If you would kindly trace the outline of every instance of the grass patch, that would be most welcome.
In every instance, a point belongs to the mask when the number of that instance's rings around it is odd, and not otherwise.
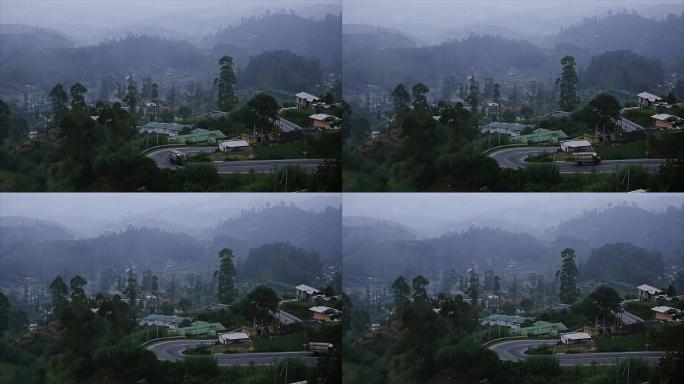
[[[304,149],[304,141],[302,140],[295,141],[286,143],[270,145],[260,145],[254,147],[254,155],[255,159],[260,160],[287,159],[293,159],[305,157],[303,153]]]
[[[262,336],[254,338],[253,343],[255,352],[275,352],[296,351],[300,351],[304,349],[303,345],[305,341],[304,334],[300,333],[295,334],[271,337],[266,336]]]
[[[14,378],[17,368],[17,366],[13,364],[7,363],[0,363],[0,378],[0,382],[7,382],[7,383],[11,382]]]
[[[650,309],[656,306],[656,304],[652,302],[645,302],[639,301],[637,302],[629,302],[624,304],[624,309],[629,312],[639,317],[643,320],[647,320],[652,319],[653,315]]]
[[[596,345],[598,352],[616,352],[637,351],[646,350],[645,345],[647,341],[647,335],[645,334],[640,334],[628,336],[611,338],[603,338],[596,341]]]
[[[311,313],[308,309],[314,305],[310,302],[304,301],[294,301],[292,302],[287,302],[281,305],[281,308],[286,312],[299,318],[303,320],[311,318]]]
[[[541,345],[536,347],[530,348],[525,352],[528,355],[552,355],[553,353],[554,346],[552,345]]]
[[[187,349],[182,353],[185,355],[208,355],[212,352],[211,351],[210,347],[204,346],[200,346],[196,347]]]
[[[525,160],[526,162],[541,163],[549,163],[553,161],[553,153],[543,152],[537,155],[528,156]]]
[[[312,109],[290,109],[283,111],[281,115],[286,119],[302,127],[308,127],[312,125],[311,120],[309,116],[315,113]]]
[[[643,140],[612,146],[596,146],[596,152],[605,160],[615,160],[626,159],[645,158],[648,151],[648,146],[647,141]]]

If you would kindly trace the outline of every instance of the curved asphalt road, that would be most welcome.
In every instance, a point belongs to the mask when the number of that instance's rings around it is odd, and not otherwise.
[[[558,166],[561,173],[579,173],[602,172],[614,172],[629,165],[637,165],[641,166],[650,172],[657,172],[664,161],[663,159],[627,159],[625,160],[604,160],[599,164],[576,165],[574,162],[558,161],[554,164]],[[499,150],[491,153],[488,156],[492,158],[503,168],[519,169],[523,167],[527,164],[524,160],[529,156],[545,152],[551,153],[556,151],[557,147],[516,147]]]
[[[221,354],[216,353],[212,356],[216,359],[218,366],[255,365],[275,365],[289,358],[295,358],[300,360],[307,364],[312,365],[316,363],[318,359],[311,352],[301,351],[294,351],[292,352],[271,352],[249,353]],[[166,361],[177,361],[185,357],[182,352],[187,349],[204,345],[209,346],[214,344],[214,340],[189,340],[182,339],[176,340],[165,341],[149,345],[146,348],[154,353],[159,360]]]
[[[300,166],[311,172],[324,163],[324,159],[286,159],[282,160],[254,160],[232,161],[215,161],[213,163],[219,173],[248,173],[252,171],[260,173],[265,173],[277,171],[288,166]],[[178,147],[176,148],[168,147],[147,153],[146,156],[154,160],[159,168],[177,169],[182,166],[171,163],[168,159],[168,153],[173,150],[180,151],[189,155],[193,155],[201,153],[211,153],[215,151],[216,147]]]
[[[645,360],[652,364],[657,363],[661,358],[665,356],[665,352],[653,351],[636,351],[634,352],[617,352],[595,353],[555,354],[555,356],[559,361],[560,365],[566,366],[598,364],[607,365],[613,365],[622,360],[629,358],[640,358]],[[558,340],[526,340],[516,340],[506,341],[489,346],[488,348],[496,353],[501,360],[515,361],[519,361],[527,357],[525,351],[530,348],[545,344],[550,345],[556,344]]]

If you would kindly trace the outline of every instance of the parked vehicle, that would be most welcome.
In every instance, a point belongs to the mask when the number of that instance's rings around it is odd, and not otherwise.
[[[601,161],[601,157],[595,152],[576,152],[571,154],[570,160],[575,162],[577,165],[590,164],[599,164]]]
[[[169,152],[168,159],[171,163],[179,165],[184,165],[186,160],[186,154],[182,152],[175,150],[173,150]]]

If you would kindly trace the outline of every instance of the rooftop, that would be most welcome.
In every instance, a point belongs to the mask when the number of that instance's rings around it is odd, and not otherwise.
[[[649,292],[647,293],[651,294],[656,294],[662,292],[662,290],[646,284],[643,284],[637,287],[638,290]]]
[[[296,94],[295,97],[306,100],[307,101],[312,102],[320,100],[320,98],[314,95],[310,94],[306,92],[300,92]]]
[[[662,98],[656,95],[646,92],[642,92],[637,95],[639,98],[646,99],[652,102],[658,101],[662,100]]]
[[[304,284],[301,284],[295,287],[296,290],[305,292],[308,294],[316,294],[320,292],[318,289],[314,288]]]

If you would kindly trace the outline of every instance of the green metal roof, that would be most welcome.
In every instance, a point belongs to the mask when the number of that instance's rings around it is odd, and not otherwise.
[[[221,331],[227,329],[220,323],[210,323],[202,321],[195,321],[190,325],[186,327],[179,328],[177,332],[180,335],[194,335],[203,334],[211,332]]]
[[[544,321],[537,321],[528,327],[524,327],[520,329],[520,334],[525,336],[536,335],[541,335],[550,333],[554,331],[559,332],[569,330],[563,323],[552,323]]]

